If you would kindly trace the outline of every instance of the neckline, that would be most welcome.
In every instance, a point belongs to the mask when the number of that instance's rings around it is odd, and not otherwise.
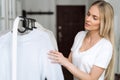
[[[89,51],[99,44],[104,38],[101,38],[98,42],[88,49],[83,51],[80,50],[81,47],[84,39],[85,39],[87,33],[87,31],[84,35],[80,45],[78,49],[78,50],[81,54]]]
[[[38,33],[38,30],[37,29],[33,29],[33,30],[26,34],[20,35],[17,33],[17,38],[18,40],[24,42],[22,41],[27,41],[31,39],[33,39],[33,37],[30,37]],[[13,36],[13,35],[10,31],[10,35]]]

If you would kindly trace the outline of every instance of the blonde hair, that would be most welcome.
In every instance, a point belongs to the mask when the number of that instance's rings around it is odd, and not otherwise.
[[[115,51],[114,47],[115,49],[114,43],[115,45],[114,40],[114,27],[113,29],[114,23],[114,13],[113,8],[109,3],[102,0],[103,1],[98,1],[94,2],[91,6],[95,6],[93,5],[97,6],[100,12],[100,34],[99,32],[100,36],[101,36],[107,39],[112,43],[113,47],[113,53],[112,58],[106,70],[105,76],[105,80],[114,80],[114,54],[115,56],[114,51]]]

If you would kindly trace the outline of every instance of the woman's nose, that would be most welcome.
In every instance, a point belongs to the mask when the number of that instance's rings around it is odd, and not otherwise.
[[[90,21],[91,17],[89,16],[87,16],[86,19],[86,21]]]

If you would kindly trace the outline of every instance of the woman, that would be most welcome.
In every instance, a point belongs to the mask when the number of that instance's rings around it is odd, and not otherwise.
[[[49,53],[49,57],[52,61],[52,62],[61,64],[63,66],[74,75],[74,80],[114,80],[114,70],[113,66],[114,60],[114,41],[113,24],[113,18],[114,14],[112,6],[107,2],[103,1],[96,1],[90,7],[85,19],[85,26],[86,31],[84,31],[78,32],[78,33],[75,38],[74,43],[71,49],[71,54],[70,52],[69,58],[65,58],[62,54],[62,53],[55,51],[50,51]]]

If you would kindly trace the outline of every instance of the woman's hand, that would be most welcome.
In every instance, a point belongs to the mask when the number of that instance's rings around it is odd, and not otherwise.
[[[58,63],[64,66],[69,62],[69,60],[63,56],[63,54],[57,51],[52,51],[54,50],[51,51],[47,54],[49,55],[49,59],[51,59],[53,63]]]

